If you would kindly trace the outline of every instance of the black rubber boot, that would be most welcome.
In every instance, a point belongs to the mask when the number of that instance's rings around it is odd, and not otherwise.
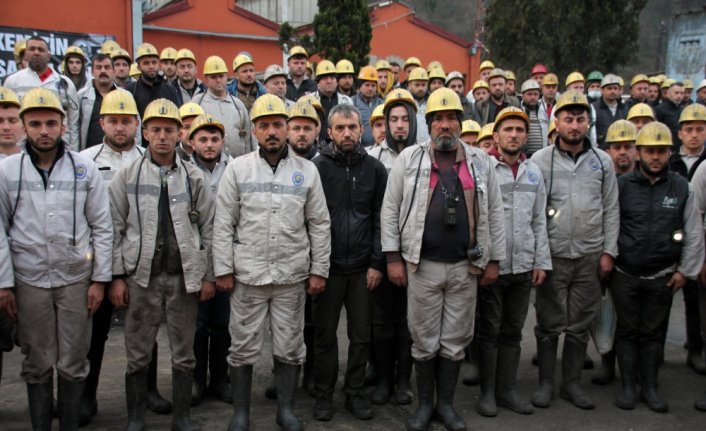
[[[274,367],[274,365],[271,371],[271,377],[270,384],[266,387],[264,395],[268,399],[276,400],[277,398],[276,377]]]
[[[209,341],[208,337],[195,337],[194,344],[194,354],[195,358],[194,379],[191,396],[191,406],[198,406],[203,400],[207,385],[208,361],[209,363],[208,346]]]
[[[562,383],[560,393],[561,397],[569,401],[575,406],[579,408],[588,410],[594,408],[595,406],[591,398],[586,395],[580,386],[580,381],[586,355],[586,343],[579,343],[565,339],[562,357]]]
[[[304,333],[304,339],[307,350],[306,357],[306,361],[303,366],[302,387],[308,392],[311,397],[315,396],[314,379],[314,335],[315,327],[311,324],[305,324]]]
[[[454,361],[440,356],[437,363],[436,386],[437,400],[435,408],[436,415],[442,422],[447,430],[452,431],[466,431],[466,426],[464,420],[458,415],[453,406],[454,397],[462,360]]]
[[[210,377],[209,390],[215,397],[226,403],[232,403],[232,390],[231,385],[228,380],[228,366],[227,362],[228,350],[230,348],[231,342],[229,337],[211,337],[210,341],[209,360]]]
[[[60,431],[76,431],[79,427],[79,415],[85,380],[75,381],[69,381],[60,376],[58,378],[58,393],[59,417]]]
[[[480,384],[479,363],[479,348],[477,339],[474,336],[474,338],[466,349],[466,354],[467,360],[466,365],[464,368],[462,379],[463,384],[467,386],[474,386]]]
[[[193,369],[185,370],[181,370],[176,368],[172,368],[172,386],[173,410],[171,427],[172,431],[198,431],[200,427],[194,423],[190,417],[191,396],[193,385]]]
[[[637,349],[634,344],[621,343],[616,343],[614,350],[617,356],[620,371],[621,387],[617,395],[615,404],[618,408],[626,410],[633,410],[636,406],[636,384],[637,362]]]
[[[554,396],[554,381],[557,351],[558,341],[558,337],[546,337],[544,338],[537,338],[537,351],[539,378],[539,386],[534,393],[531,402],[535,407],[546,408],[550,406]]]
[[[90,423],[92,417],[96,415],[97,411],[97,401],[96,397],[102,359],[102,353],[99,361],[90,360],[90,370],[84,384],[84,391],[81,398],[79,417],[79,426],[82,427]]]
[[[616,357],[615,348],[603,355],[601,355],[601,364],[596,373],[591,377],[591,382],[598,385],[606,385],[613,382],[615,378],[615,363]]]
[[[434,409],[434,397],[436,374],[437,358],[433,358],[425,361],[414,360],[418,392],[417,396],[418,400],[418,406],[416,411],[413,416],[408,419],[406,425],[407,431],[426,431],[430,422]]]
[[[494,417],[497,415],[496,394],[495,388],[496,380],[496,371],[498,350],[494,344],[486,343],[481,343],[479,347],[478,365],[479,363],[481,393],[476,408],[477,412],[482,416],[489,417]]]
[[[583,365],[582,369],[586,370],[589,370],[594,369],[595,365],[593,359],[586,353],[584,356]]]
[[[657,345],[640,346],[640,356],[639,360],[641,376],[641,384],[642,388],[641,393],[642,398],[645,402],[650,410],[657,412],[663,413],[668,411],[668,403],[661,397],[657,391],[657,379],[659,367],[659,358],[661,346]]]
[[[27,383],[28,402],[32,427],[33,431],[50,431],[52,424],[53,396],[53,375],[46,382],[33,384]]]
[[[404,405],[411,404],[413,400],[413,394],[410,382],[412,370],[412,364],[411,347],[412,343],[411,339],[403,337],[397,337],[397,367],[395,395],[396,400],[399,405]]]
[[[515,389],[517,371],[519,363],[521,351],[520,346],[509,346],[499,345],[498,350],[496,381],[496,400],[498,405],[509,409],[520,414],[530,414],[534,412],[531,403],[520,398]]]
[[[694,403],[694,408],[698,410],[706,412],[706,391],[701,398],[697,399]]]
[[[300,366],[282,362],[275,358],[274,362],[277,385],[277,401],[278,405],[276,417],[276,423],[286,431],[303,431],[303,426],[301,420],[293,413],[293,405],[294,391],[299,380]]]
[[[151,361],[148,368],[147,381],[147,408],[157,414],[168,414],[172,412],[172,404],[167,400],[162,397],[158,390],[157,385],[158,352],[158,346],[156,342],[153,348]]]
[[[148,368],[125,374],[125,391],[128,414],[128,422],[124,431],[140,431],[144,429],[145,425],[145,417],[147,390],[147,380]]]
[[[379,405],[383,405],[387,404],[393,389],[393,381],[394,363],[395,359],[393,355],[395,346],[393,338],[379,338],[374,341],[376,353],[378,376],[378,381],[376,386],[371,395],[371,400],[373,404]]]
[[[251,395],[253,367],[251,364],[237,367],[230,366],[230,379],[231,381],[234,413],[228,426],[228,431],[247,431],[249,428],[249,418]]]
[[[704,359],[703,351],[690,348],[689,347],[687,357],[686,365],[696,372],[700,374],[706,374],[706,365]]]

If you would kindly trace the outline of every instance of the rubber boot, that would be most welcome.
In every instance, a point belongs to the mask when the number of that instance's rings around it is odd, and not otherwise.
[[[550,406],[554,396],[554,381],[557,351],[558,341],[558,337],[546,337],[537,339],[538,375],[539,375],[539,386],[534,393],[531,402],[534,407],[545,408]]]
[[[171,427],[172,431],[198,431],[200,427],[194,423],[190,417],[191,396],[193,385],[193,369],[185,370],[181,370],[176,368],[172,368],[172,388],[173,410]]]
[[[228,350],[230,348],[231,342],[229,337],[211,337],[209,355],[209,364],[210,374],[209,391],[217,398],[226,403],[232,403],[232,390],[231,385],[228,380],[228,366],[227,362]]]
[[[615,404],[618,408],[626,410],[633,410],[636,406],[636,384],[637,362],[637,350],[635,345],[621,342],[616,344],[614,351],[617,355],[620,372],[621,388],[618,393]]]
[[[84,389],[85,380],[74,381],[70,381],[60,376],[58,378],[58,390],[59,416],[60,431],[76,431],[79,427],[79,415],[82,397]]]
[[[595,406],[591,398],[586,395],[580,386],[580,381],[586,355],[586,343],[579,343],[565,338],[562,356],[562,383],[560,393],[561,397],[569,401],[575,406],[582,409],[593,409]]]
[[[194,344],[194,354],[196,363],[194,369],[194,379],[191,396],[191,407],[198,406],[203,400],[207,384],[208,363],[209,359],[208,350],[209,337],[195,337]]]
[[[158,390],[157,385],[158,352],[158,346],[156,342],[153,348],[151,361],[148,368],[147,381],[147,408],[157,414],[168,414],[172,412],[172,404],[167,400],[162,397]]]
[[[601,364],[596,373],[591,377],[591,382],[597,385],[606,385],[613,382],[615,378],[615,363],[616,357],[615,348],[603,355],[601,355]]]
[[[369,360],[368,360],[365,372],[365,386],[376,386],[379,376],[378,371],[376,365],[376,356],[374,350],[374,346],[370,350]]]
[[[89,351],[90,370],[88,375],[85,380],[84,387],[84,391],[82,395],[79,413],[79,426],[82,427],[90,423],[92,417],[96,415],[97,411],[97,398],[96,400],[97,389],[102,362],[103,352],[100,352],[100,359],[96,358],[90,358],[90,353]]]
[[[406,337],[397,337],[397,366],[395,394],[396,401],[400,405],[407,405],[412,403],[413,399],[413,394],[410,382],[413,362],[412,361],[411,350],[412,340]]]
[[[480,384],[479,363],[479,348],[477,339],[475,337],[466,349],[467,362],[463,372],[462,381],[465,386],[474,386]]]
[[[446,358],[440,357],[437,364],[436,385],[437,400],[435,410],[436,415],[442,422],[447,430],[452,431],[466,431],[466,426],[464,420],[458,415],[453,406],[454,397],[462,360],[456,361]]]
[[[32,427],[33,431],[47,431],[51,430],[52,422],[53,398],[53,375],[46,382],[33,384],[27,383],[28,402]]]
[[[264,395],[268,399],[277,400],[276,377],[274,367],[274,365],[271,371],[271,377],[270,384],[266,387]]]
[[[668,411],[668,403],[661,397],[657,391],[657,379],[659,367],[659,355],[660,345],[648,345],[640,347],[640,357],[639,361],[641,376],[641,384],[642,388],[641,393],[642,398],[645,402],[650,410],[657,412],[663,413]]]
[[[704,356],[702,350],[698,350],[690,348],[689,347],[687,357],[686,365],[696,372],[700,374],[706,374],[706,365],[704,360]]]
[[[376,355],[378,375],[378,381],[376,386],[371,395],[371,400],[373,404],[379,405],[383,405],[387,404],[393,389],[393,381],[394,363],[395,359],[393,355],[395,347],[393,338],[379,338],[374,340]]]
[[[302,387],[308,392],[311,397],[315,396],[314,379],[314,373],[313,369],[314,365],[314,333],[315,329],[313,324],[305,324],[304,331],[304,340],[307,350],[306,357],[306,361],[303,366]]]
[[[697,399],[694,403],[694,408],[698,410],[706,412],[706,391],[703,396],[699,399]]]
[[[275,358],[275,372],[277,384],[277,401],[278,405],[276,417],[276,423],[286,431],[300,431],[304,429],[301,420],[293,413],[293,405],[294,391],[299,380],[299,374],[300,366],[282,362]]]
[[[531,403],[520,398],[515,389],[517,371],[519,364],[521,349],[519,346],[509,346],[499,345],[498,350],[496,381],[496,401],[498,405],[509,409],[520,414],[530,414],[534,412]]]
[[[585,370],[589,370],[594,369],[595,365],[593,359],[586,353],[584,357],[583,366],[582,368]]]
[[[253,365],[244,365],[237,367],[230,366],[230,377],[232,389],[233,405],[234,413],[228,426],[228,431],[247,431],[249,428],[249,418],[251,397]]]
[[[481,343],[479,347],[478,365],[479,363],[481,393],[476,406],[476,410],[481,416],[490,417],[494,417],[497,415],[496,394],[495,388],[496,380],[496,371],[498,350],[494,344],[490,343]]]
[[[426,431],[430,422],[434,409],[434,395],[436,375],[436,368],[437,358],[432,358],[426,361],[414,360],[418,392],[417,396],[418,400],[418,406],[413,416],[408,419],[406,425],[407,431]]]
[[[125,391],[128,414],[128,422],[124,431],[140,431],[144,429],[145,425],[145,417],[147,390],[147,379],[148,369],[144,368],[135,372],[126,374],[125,377]]]

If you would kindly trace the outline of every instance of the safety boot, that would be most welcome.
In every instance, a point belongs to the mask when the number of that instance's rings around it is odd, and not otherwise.
[[[521,350],[519,346],[510,346],[500,345],[498,349],[496,381],[496,401],[499,406],[505,407],[519,414],[530,414],[534,412],[531,403],[520,398],[515,389],[516,376],[520,358]]]
[[[545,408],[550,406],[554,396],[554,381],[557,351],[558,341],[558,337],[547,337],[541,338],[537,337],[537,351],[539,378],[539,386],[535,391],[533,396],[531,402],[535,407]]]
[[[595,406],[591,398],[586,395],[580,386],[580,380],[582,371],[584,367],[584,362],[586,351],[586,343],[579,343],[565,338],[562,356],[562,383],[560,392],[560,396],[569,401],[577,407],[583,409],[593,409]]]

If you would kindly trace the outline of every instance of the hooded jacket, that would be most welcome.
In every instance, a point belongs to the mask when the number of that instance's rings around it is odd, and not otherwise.
[[[374,146],[368,150],[368,154],[382,163],[389,174],[395,159],[400,152],[400,149],[394,140],[389,125],[389,114],[392,108],[399,106],[404,106],[407,110],[408,116],[410,123],[407,141],[404,148],[410,147],[416,144],[417,140],[417,119],[413,108],[405,103],[400,102],[390,106],[385,115],[386,131],[386,139],[378,145]]]

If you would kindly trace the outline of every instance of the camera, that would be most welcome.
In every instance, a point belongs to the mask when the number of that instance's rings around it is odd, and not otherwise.
[[[482,257],[483,257],[483,251],[482,247],[478,244],[476,243],[475,245],[468,250],[468,255],[469,259],[474,260],[478,259]]]

